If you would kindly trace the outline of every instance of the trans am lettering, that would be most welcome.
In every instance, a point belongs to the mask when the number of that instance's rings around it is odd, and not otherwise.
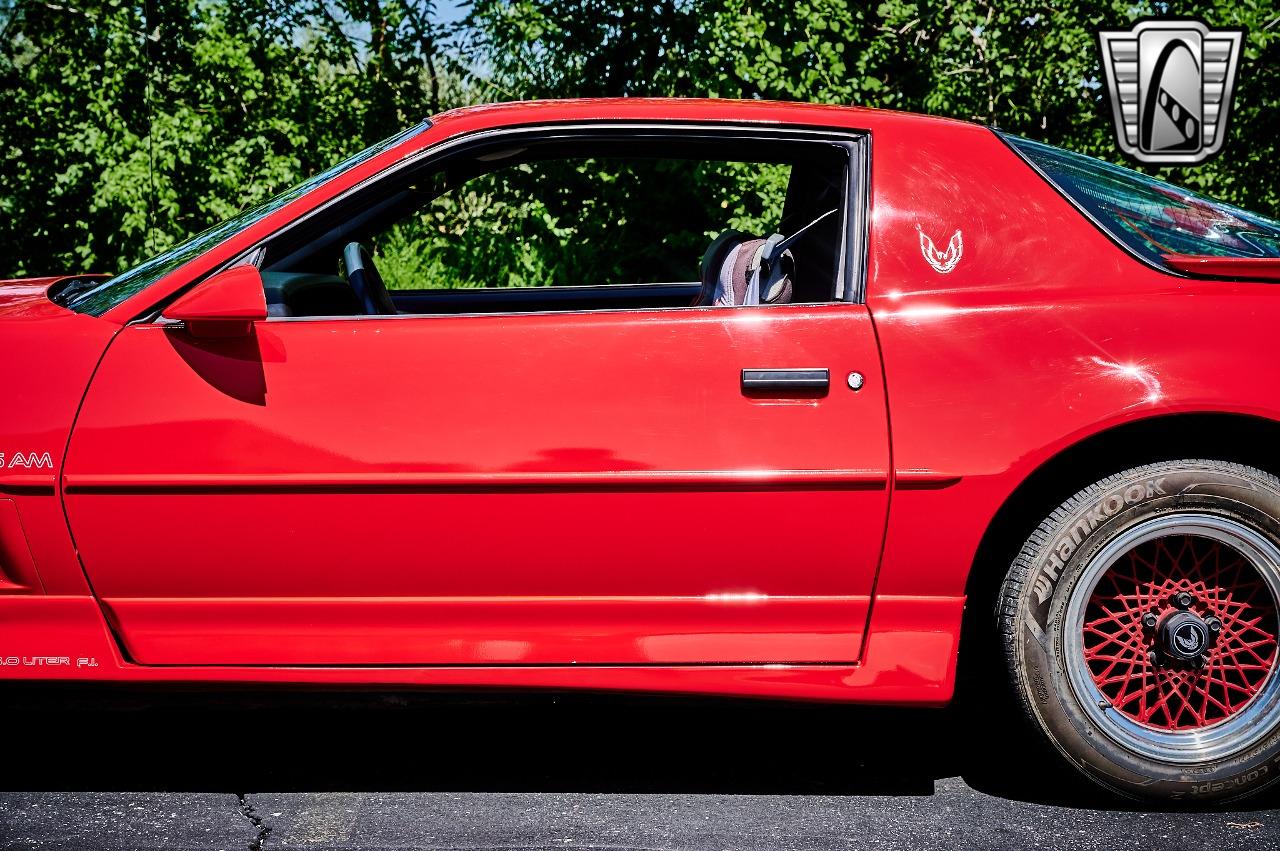
[[[1041,570],[1034,583],[1033,589],[1039,604],[1043,604],[1052,593],[1061,570],[1084,539],[1104,521],[1117,513],[1125,507],[1159,495],[1166,495],[1163,485],[1165,477],[1150,479],[1110,493],[1098,502],[1065,533],[1054,544],[1049,561]]]
[[[4,453],[0,453],[0,468],[53,469],[53,463],[49,452],[38,453],[32,452],[28,453],[18,452],[7,458]]]

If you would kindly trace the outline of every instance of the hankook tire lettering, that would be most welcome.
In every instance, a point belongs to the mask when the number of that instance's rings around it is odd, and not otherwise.
[[[1159,496],[1168,495],[1163,488],[1165,476],[1130,485],[1122,491],[1117,491],[1107,494],[1092,507],[1073,525],[1071,529],[1054,543],[1050,558],[1035,579],[1033,589],[1038,603],[1043,604],[1049,599],[1063,567],[1084,539],[1096,529],[1102,522],[1118,513],[1127,505],[1132,505]]]

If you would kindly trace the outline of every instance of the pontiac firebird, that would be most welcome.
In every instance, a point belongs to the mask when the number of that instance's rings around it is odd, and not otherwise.
[[[1076,768],[1113,790],[1141,798],[1228,799],[1257,791],[1280,774],[1280,479],[1280,363],[1274,343],[1280,308],[1280,223],[1099,161],[960,121],[851,108],[727,101],[599,100],[496,105],[441,114],[122,274],[8,280],[1,288],[0,678],[165,683],[577,688],[941,706],[971,680],[973,698],[995,708],[999,693]],[[532,286],[385,285],[389,233],[472,180],[556,194],[559,176],[604,162],[659,176],[633,185],[682,195],[691,167],[786,175],[785,187],[752,197],[767,225],[749,233],[731,202],[701,197],[604,222],[619,240],[650,239],[609,274]],[[692,255],[667,237],[700,203],[722,219]],[[608,196],[573,209],[609,218]]]

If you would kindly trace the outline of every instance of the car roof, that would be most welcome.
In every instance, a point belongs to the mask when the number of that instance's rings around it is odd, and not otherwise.
[[[899,111],[847,105],[802,102],[708,98],[653,98],[627,97],[529,100],[484,104],[459,108],[433,116],[430,120],[433,125],[504,125],[561,121],[619,120],[760,122],[799,125],[822,125],[868,129],[888,123],[901,124],[953,125],[958,128],[983,129],[975,123],[951,118]]]

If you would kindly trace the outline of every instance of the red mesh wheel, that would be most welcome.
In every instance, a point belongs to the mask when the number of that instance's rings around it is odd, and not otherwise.
[[[1094,683],[1114,709],[1140,725],[1165,732],[1189,731],[1211,726],[1237,715],[1261,690],[1276,664],[1278,625],[1276,603],[1267,584],[1248,560],[1232,547],[1214,539],[1186,534],[1174,534],[1141,543],[1126,552],[1102,574],[1084,610],[1083,654]],[[1162,651],[1161,626],[1174,617],[1196,619],[1211,630],[1208,643],[1196,660],[1177,659]]]

